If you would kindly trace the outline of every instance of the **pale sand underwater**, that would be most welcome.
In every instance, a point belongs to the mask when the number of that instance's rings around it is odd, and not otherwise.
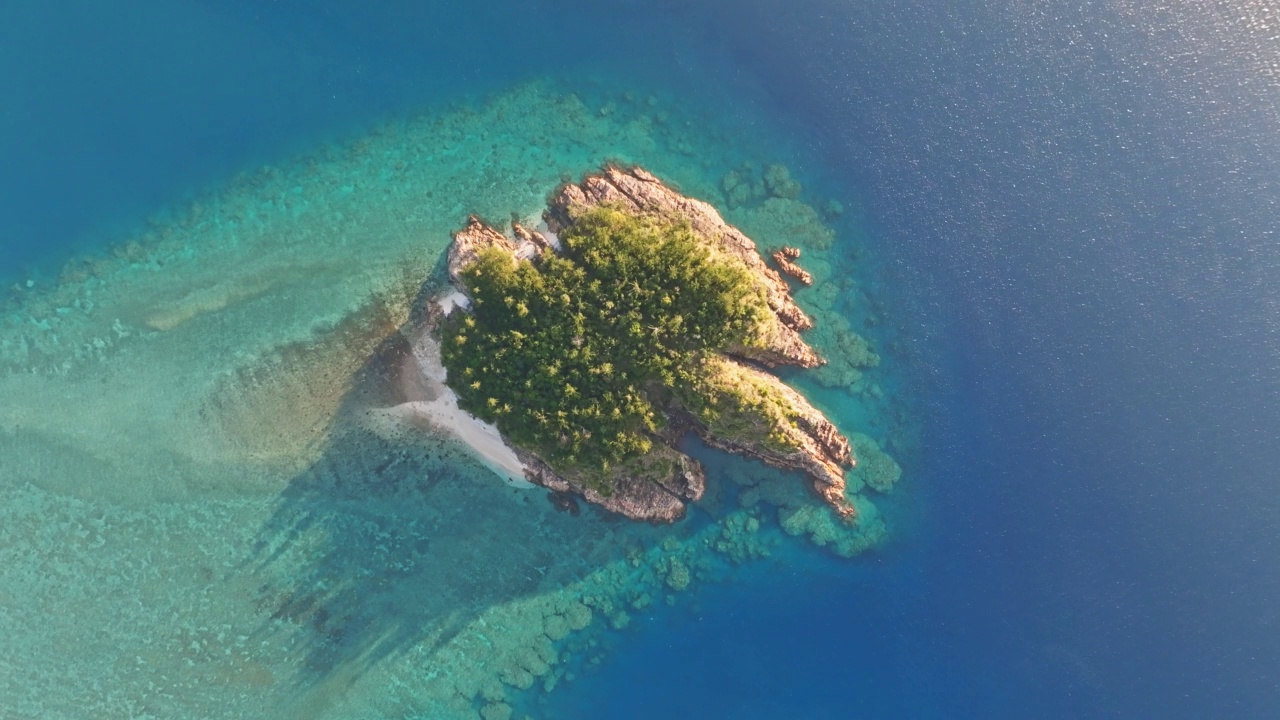
[[[469,213],[534,221],[548,191],[611,158],[642,163],[692,195],[721,201],[717,179],[740,161],[730,149],[742,143],[657,101],[619,96],[608,113],[546,86],[529,84],[474,107],[460,107],[389,125],[356,142],[248,175],[106,256],[71,263],[59,282],[17,286],[0,327],[0,555],[0,696],[14,717],[361,717],[506,718],[533,687],[549,691],[600,652],[596,635],[656,602],[674,602],[693,579],[723,576],[732,563],[767,556],[793,534],[847,556],[877,543],[886,530],[864,487],[888,491],[898,466],[886,457],[849,483],[861,520],[845,529],[793,479],[741,460],[716,460],[711,480],[738,488],[740,497],[703,521],[657,529],[556,512],[541,491],[510,487],[492,474],[518,474],[491,428],[467,424],[411,329],[423,280],[435,273],[453,231]],[[853,285],[821,252],[833,243],[819,212],[794,197],[762,197],[728,216],[767,246],[784,241],[811,249],[818,317]],[[880,388],[862,377],[871,361],[834,361],[823,382],[846,393],[859,422],[885,416]],[[821,350],[853,342],[833,319],[812,338]],[[479,464],[449,434],[484,450]],[[882,435],[892,423],[848,427]],[[860,452],[877,444],[861,434]]]

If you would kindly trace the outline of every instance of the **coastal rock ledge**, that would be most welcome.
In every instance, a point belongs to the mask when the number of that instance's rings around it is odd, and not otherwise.
[[[856,463],[849,440],[800,394],[765,369],[783,366],[814,368],[826,363],[799,335],[814,323],[795,303],[786,279],[765,263],[753,241],[723,219],[712,205],[680,194],[640,167],[608,166],[577,184],[564,184],[551,195],[544,215],[545,233],[514,225],[510,236],[474,216],[455,234],[447,257],[450,283],[467,301],[446,303],[469,309],[472,301],[464,274],[491,247],[513,255],[516,262],[537,261],[545,253],[560,253],[560,237],[594,209],[603,207],[688,228],[713,257],[725,259],[747,270],[771,312],[751,343],[733,343],[703,361],[706,386],[738,408],[775,408],[757,420],[744,409],[732,424],[703,414],[694,404],[673,399],[656,408],[664,417],[647,435],[652,444],[641,456],[607,469],[605,480],[559,462],[556,466],[537,453],[504,437],[521,461],[527,480],[556,492],[572,494],[631,519],[663,523],[683,518],[687,503],[699,500],[705,491],[705,474],[699,462],[676,449],[679,440],[690,431],[710,446],[805,474],[820,497],[848,522],[855,521],[855,508],[845,495],[845,471]]]

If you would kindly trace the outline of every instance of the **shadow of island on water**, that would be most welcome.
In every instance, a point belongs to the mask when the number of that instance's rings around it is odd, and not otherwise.
[[[589,507],[576,514],[553,502],[544,488],[512,488],[470,456],[460,442],[408,425],[397,436],[371,430],[363,420],[371,409],[386,408],[417,399],[412,378],[402,378],[412,356],[412,329],[420,326],[430,287],[420,292],[408,322],[388,334],[365,364],[352,376],[316,461],[288,482],[269,521],[259,530],[251,554],[238,569],[258,585],[256,603],[265,620],[254,639],[284,645],[298,660],[292,688],[302,698],[323,687],[331,698],[381,665],[410,653],[420,672],[455,672],[459,663],[471,664],[485,679],[456,681],[461,695],[490,686],[484,696],[502,695],[491,688],[493,676],[522,689],[526,683],[505,675],[492,658],[441,654],[458,634],[475,623],[487,610],[522,599],[554,595],[560,606],[580,599],[563,597],[592,572],[664,540],[688,536],[703,521],[692,518],[672,526],[644,526]],[[511,653],[502,644],[527,642],[496,631],[484,640],[497,656]],[[532,613],[530,631],[545,641],[542,615]]]

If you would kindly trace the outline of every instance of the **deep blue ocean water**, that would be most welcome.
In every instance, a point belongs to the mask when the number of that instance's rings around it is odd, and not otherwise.
[[[374,9],[353,3],[10,2],[0,8],[0,277],[16,278],[30,266],[53,268],[77,249],[117,240],[153,212],[234,174],[379,121],[544,75],[587,75],[745,101],[776,120],[779,139],[824,160],[828,182],[857,190],[895,283],[893,315],[911,345],[898,355],[917,387],[927,442],[904,482],[903,520],[890,547],[849,564],[802,553],[793,564],[750,567],[736,580],[638,623],[602,667],[554,697],[551,717],[1181,717],[1270,718],[1280,709],[1280,513],[1275,494],[1280,444],[1280,21],[1274,9],[1244,2],[1172,7],[1142,0],[1103,3],[779,2],[387,2]]]

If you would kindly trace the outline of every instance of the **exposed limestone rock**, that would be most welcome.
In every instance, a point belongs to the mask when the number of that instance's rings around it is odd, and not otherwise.
[[[454,234],[448,255],[448,272],[451,283],[461,293],[466,294],[465,287],[460,274],[464,268],[477,260],[481,251],[489,247],[498,247],[510,252],[518,259],[532,259],[551,247],[548,241],[540,232],[529,230],[517,223],[513,223],[514,240],[506,236],[477,217],[473,215],[468,217],[466,225]]]
[[[532,231],[526,228],[518,222],[513,222],[512,227],[513,233],[521,245],[528,246],[535,248],[538,253],[551,249],[550,243],[543,234],[535,230]]]

